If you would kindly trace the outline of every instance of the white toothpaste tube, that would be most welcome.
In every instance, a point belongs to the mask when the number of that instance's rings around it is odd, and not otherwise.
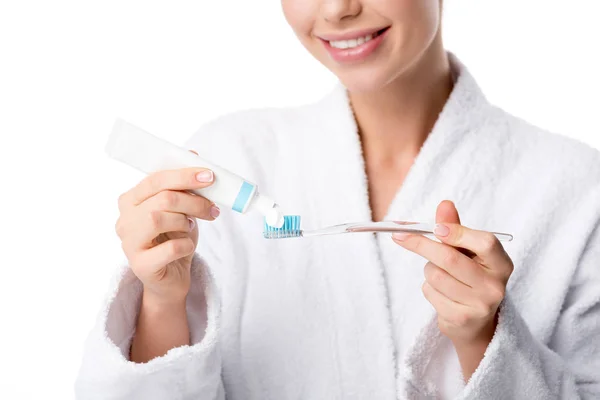
[[[284,218],[277,204],[269,198],[259,193],[257,186],[241,177],[202,158],[188,150],[175,145],[121,119],[117,118],[105,148],[108,155],[112,158],[129,165],[144,173],[149,174],[162,170],[177,169],[191,167],[198,167],[210,169],[214,174],[214,181],[211,186],[201,189],[188,190],[204,197],[223,207],[228,207],[240,213],[245,213],[249,211],[256,211],[262,214],[266,219],[267,224],[279,229],[283,224]]]

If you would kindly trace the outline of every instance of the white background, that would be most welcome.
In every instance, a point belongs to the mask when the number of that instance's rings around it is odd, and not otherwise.
[[[117,0],[91,1],[1,0],[0,5],[0,338],[0,399],[73,398],[72,387],[80,360],[84,338],[91,327],[114,269],[123,258],[118,240],[113,230],[117,216],[116,197],[142,178],[138,173],[104,157],[103,145],[117,115],[180,144],[205,122],[219,115],[244,108],[301,104],[318,98],[331,88],[335,79],[301,48],[283,19],[278,0],[181,1]],[[466,63],[492,101],[534,123],[600,148],[600,77],[600,2],[593,0],[446,0],[445,44]]]

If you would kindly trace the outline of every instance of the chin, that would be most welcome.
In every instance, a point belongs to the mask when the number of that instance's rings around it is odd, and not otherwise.
[[[384,88],[396,80],[410,69],[419,58],[418,53],[412,52],[406,52],[399,57],[390,57],[386,52],[361,63],[341,65],[336,63],[331,60],[321,58],[322,64],[339,79],[349,92],[356,93],[365,93],[381,91]]]
[[[389,71],[379,70],[374,70],[371,68],[368,70],[361,70],[359,69],[343,71],[333,71],[334,73],[349,92],[356,93],[366,93],[379,91],[391,82],[397,74],[390,73]]]

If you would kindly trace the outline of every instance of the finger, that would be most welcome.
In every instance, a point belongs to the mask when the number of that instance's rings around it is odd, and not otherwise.
[[[438,206],[436,212],[436,217],[435,219],[436,223],[451,223],[460,224],[460,218],[457,210],[453,202],[448,200],[443,200]]]
[[[136,228],[132,235],[128,240],[131,240],[138,249],[146,249],[153,246],[153,241],[158,235],[169,232],[179,232],[188,233],[193,229],[194,225],[188,217],[184,214],[165,211],[153,211],[149,213],[141,213],[140,217],[135,224]]]
[[[454,247],[460,247],[471,251],[481,260],[481,264],[491,269],[505,268],[510,260],[502,245],[495,235],[489,232],[474,230],[458,224],[442,223],[444,224],[436,224],[434,232],[436,236],[444,243]]]
[[[143,212],[150,213],[156,210],[183,214],[205,220],[211,221],[215,219],[220,215],[220,209],[209,200],[203,197],[184,192],[178,191],[165,190],[157,194],[142,204]]]
[[[204,168],[185,168],[181,169],[165,170],[156,172],[147,176],[137,185],[120,197],[119,202],[120,206],[124,206],[131,205],[136,206],[153,196],[165,190],[185,190],[200,189],[211,185],[214,180],[214,175],[212,171]]]
[[[436,212],[436,217],[435,219],[436,223],[449,223],[460,224],[460,218],[456,207],[452,201],[448,200],[443,200],[438,206]],[[475,253],[469,250],[460,247],[456,247],[460,252],[471,258],[475,257]]]
[[[464,305],[469,305],[474,294],[473,288],[457,280],[441,268],[430,262],[425,265],[424,272],[425,278],[427,283],[439,292],[451,300]]]
[[[395,242],[408,250],[420,255],[447,272],[457,280],[469,286],[474,287],[481,283],[484,277],[484,271],[477,263],[451,246],[446,244],[437,242],[419,234],[393,234],[392,237]]]
[[[156,272],[163,268],[168,264],[194,253],[195,249],[195,244],[191,238],[186,237],[184,238],[170,239],[152,248],[136,253],[130,263],[143,266],[146,271]]]
[[[438,316],[451,323],[458,325],[464,324],[465,317],[469,315],[470,311],[468,307],[453,301],[445,296],[437,290],[431,286],[428,282],[424,282],[422,286],[422,291],[426,299],[430,302],[437,312]]]

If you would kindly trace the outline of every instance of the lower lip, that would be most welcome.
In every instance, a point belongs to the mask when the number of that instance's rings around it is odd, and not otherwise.
[[[363,61],[369,57],[380,45],[387,34],[389,28],[371,40],[353,48],[341,49],[332,47],[329,41],[323,40],[321,39],[326,49],[334,60],[341,63],[351,63]]]

